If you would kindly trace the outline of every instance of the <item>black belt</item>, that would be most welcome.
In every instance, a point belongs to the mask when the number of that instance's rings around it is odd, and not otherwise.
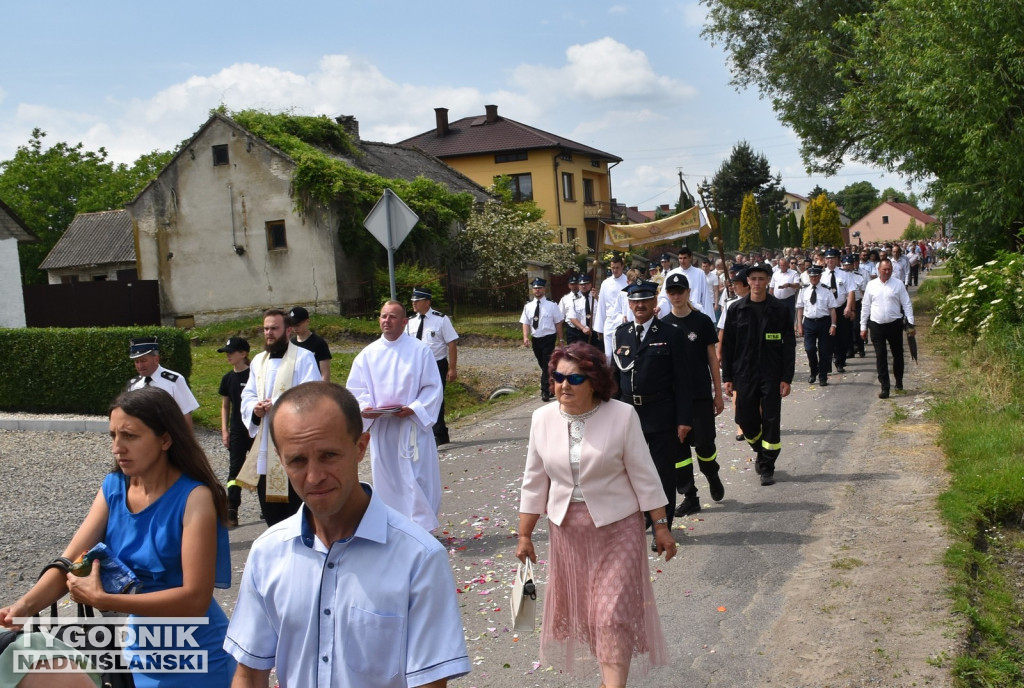
[[[823,316],[816,318],[811,318],[807,317],[803,318],[807,321],[811,321],[816,322],[828,319],[830,319],[830,316]]]
[[[649,405],[665,399],[669,396],[667,393],[658,393],[660,394],[642,395],[630,395],[632,405],[637,406]]]

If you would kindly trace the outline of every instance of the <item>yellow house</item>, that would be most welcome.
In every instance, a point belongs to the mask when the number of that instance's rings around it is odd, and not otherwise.
[[[400,146],[413,147],[442,160],[481,186],[487,187],[499,176],[510,176],[516,200],[533,200],[544,212],[544,219],[556,229],[559,242],[577,244],[577,250],[595,250],[603,222],[619,222],[611,192],[610,169],[623,160],[616,156],[498,115],[497,105],[486,105],[485,114],[448,122],[448,108],[435,108],[436,128],[400,142]]]

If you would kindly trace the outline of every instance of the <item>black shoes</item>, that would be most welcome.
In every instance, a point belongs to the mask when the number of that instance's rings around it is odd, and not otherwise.
[[[903,387],[902,383],[897,383],[895,386],[895,390],[898,392],[904,391],[904,387]]]
[[[769,486],[775,484],[774,473],[772,470],[766,470],[761,473],[760,478],[760,482],[761,486]]]
[[[725,492],[724,485],[717,473],[706,476],[709,484],[710,494],[714,502],[719,502],[724,498]]]
[[[824,387],[829,385],[827,378],[824,378],[820,380],[819,386]]]
[[[846,371],[844,366],[836,365],[836,369],[839,374],[845,374]]]
[[[858,352],[859,357],[861,358],[865,358],[865,351],[862,350]]]
[[[813,384],[816,382],[817,376],[813,374],[809,376],[808,380],[808,384]]]
[[[450,443],[450,436],[446,433],[444,434],[435,435],[435,442],[438,447],[445,445]]]
[[[675,510],[674,515],[680,517],[691,515],[699,512],[702,510],[698,497],[695,495],[687,495]]]
[[[890,393],[888,389],[883,389],[879,392],[878,397],[880,399],[885,399],[889,398]]]
[[[227,523],[227,527],[231,528],[238,527],[239,524],[238,519],[238,514],[237,509],[229,508],[228,510]]]

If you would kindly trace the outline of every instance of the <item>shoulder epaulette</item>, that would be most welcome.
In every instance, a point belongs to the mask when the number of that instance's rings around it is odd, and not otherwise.
[[[432,309],[430,312],[435,315],[441,317],[445,317],[443,313],[439,311],[435,310]]]
[[[177,374],[166,370],[161,372],[161,377],[170,381],[171,382],[176,382],[180,376]]]

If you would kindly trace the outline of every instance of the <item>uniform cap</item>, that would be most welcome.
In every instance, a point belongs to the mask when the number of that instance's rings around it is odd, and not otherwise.
[[[688,278],[684,275],[680,273],[674,273],[667,278],[665,282],[664,288],[668,290],[673,288],[682,290],[690,288]]]
[[[663,262],[670,262],[672,258],[672,257],[669,253],[665,252],[660,255],[660,261]]]
[[[841,255],[837,249],[832,248],[827,250],[824,254],[825,258],[830,258],[834,257],[837,258]]]
[[[762,262],[758,262],[748,266],[746,269],[748,277],[751,272],[762,272],[770,276],[771,276],[773,271],[771,266],[767,263]]]
[[[217,350],[220,353],[233,353],[239,351],[250,352],[250,345],[246,339],[241,337],[231,337],[226,341],[225,345]]]
[[[589,274],[584,274],[580,276],[578,280],[579,284],[592,284],[592,279]]]
[[[811,266],[807,271],[808,276],[818,276],[820,277],[823,273],[823,269],[819,266]]]
[[[578,284],[579,282],[579,278],[577,275],[573,275],[569,277],[568,282],[569,285]]]
[[[129,355],[130,359],[135,359],[153,353],[158,353],[160,349],[158,342],[157,337],[144,337],[132,338],[130,341],[130,348]]]
[[[414,301],[428,299],[432,299],[432,292],[428,289],[424,287],[415,287],[413,290],[411,300]]]
[[[622,291],[626,292],[628,300],[639,300],[652,299],[656,297],[657,289],[657,284],[652,281],[638,279],[625,287]]]
[[[546,280],[542,278],[535,278],[530,284],[531,288],[546,287]]]

